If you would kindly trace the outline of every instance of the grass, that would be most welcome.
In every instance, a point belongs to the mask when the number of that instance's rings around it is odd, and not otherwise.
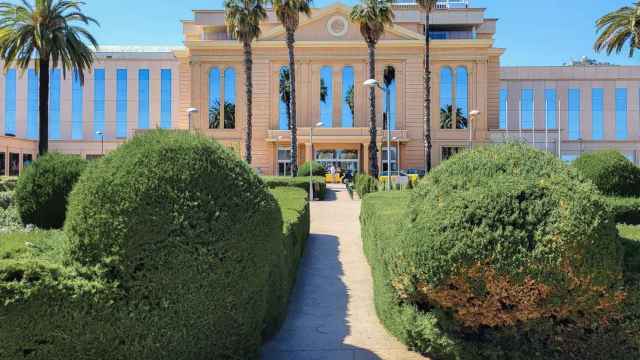
[[[59,263],[63,261],[65,241],[65,236],[63,232],[59,230],[36,230],[28,232],[21,231],[19,232],[12,232],[0,234],[0,260],[15,259],[33,259],[48,260],[52,262]]]
[[[640,225],[631,225],[619,224],[618,227],[619,234],[622,240],[625,254],[624,257],[624,261],[625,273],[630,274],[640,274]]]

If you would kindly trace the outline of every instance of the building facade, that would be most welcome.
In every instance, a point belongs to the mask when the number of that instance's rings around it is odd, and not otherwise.
[[[636,162],[640,148],[640,67],[584,66],[500,68],[500,58],[505,50],[494,47],[497,20],[485,17],[485,9],[471,7],[467,0],[442,0],[431,18],[432,126],[434,165],[467,147],[519,138],[571,161],[583,151],[614,147]],[[245,139],[243,47],[226,33],[223,10],[195,10],[193,19],[183,21],[184,47],[102,47],[97,53],[98,61],[83,85],[72,73],[65,78],[59,71],[52,71],[50,111],[50,150],[93,158],[111,150],[144,129],[155,128],[189,129],[210,136],[242,155]],[[368,170],[369,125],[368,89],[362,85],[367,78],[367,48],[357,26],[348,20],[350,8],[340,3],[314,10],[309,18],[303,17],[296,35],[296,78],[299,163],[313,159],[356,171]],[[380,169],[386,170],[388,150],[391,169],[424,168],[423,73],[424,49],[424,16],[416,4],[396,1],[394,25],[388,27],[376,50],[376,76],[390,91],[388,127],[385,121],[386,96],[377,91],[377,119]],[[262,36],[253,44],[253,167],[265,174],[290,174],[290,137],[285,83],[288,62],[284,31],[271,11],[262,25]],[[23,74],[13,69],[0,76],[0,143],[0,174],[18,174],[22,167],[32,161],[37,151],[37,74],[31,70]],[[394,140],[387,145],[387,126]],[[188,117],[189,108],[199,109]]]

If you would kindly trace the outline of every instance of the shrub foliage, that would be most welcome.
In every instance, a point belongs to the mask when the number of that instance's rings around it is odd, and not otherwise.
[[[310,161],[312,162],[305,162],[303,165],[299,167],[297,175],[302,177],[305,176],[310,176],[310,172],[313,176],[325,176],[326,172],[326,170],[322,164],[318,162],[314,161]]]
[[[297,177],[275,176],[264,176],[263,179],[266,184],[269,188],[288,187],[293,187],[305,190],[308,194],[309,190],[309,177]],[[314,192],[314,198],[318,198],[320,200],[324,200],[326,195],[326,181],[324,177],[314,176],[311,180],[313,184]]]
[[[605,195],[620,196],[640,196],[640,169],[618,151],[614,150],[603,150],[581,155],[574,163],[574,165],[581,176],[593,182],[600,191]]]

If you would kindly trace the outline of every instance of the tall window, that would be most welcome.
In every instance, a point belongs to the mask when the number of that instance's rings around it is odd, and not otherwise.
[[[150,73],[149,69],[139,69],[138,74],[138,128],[143,129],[148,129],[150,125]]]
[[[615,99],[616,121],[616,140],[626,140],[628,136],[627,115],[627,88],[616,88],[615,93]]]
[[[391,130],[397,129],[397,88],[396,73],[395,68],[391,66],[387,66],[384,70],[384,85],[389,89],[390,95],[390,113],[388,116],[390,117],[389,121],[385,122],[385,125],[389,124]],[[386,95],[385,93],[383,104],[385,112],[387,108],[386,99]],[[386,126],[383,128],[386,129]]]
[[[224,129],[234,129],[236,121],[236,74],[235,69],[231,68],[226,68],[224,75],[225,78],[224,83],[225,88],[224,93]]]
[[[508,113],[507,115],[508,107],[507,103],[508,99],[508,91],[506,88],[502,88],[500,91],[499,120],[499,128],[502,129],[507,129],[508,127],[507,120],[508,122]]]
[[[39,85],[38,76],[34,69],[29,69],[27,73],[28,80],[27,87],[27,139],[38,139],[38,128],[39,106]]]
[[[463,129],[467,128],[468,124],[469,111],[468,102],[468,73],[467,68],[463,66],[456,67],[456,129]]]
[[[171,69],[161,69],[161,102],[160,127],[166,129],[171,128],[172,124],[172,73]]]
[[[396,147],[382,147],[382,171],[389,171],[389,164],[390,166],[390,171],[393,172],[398,170],[397,163],[397,151]],[[390,155],[390,158],[387,157]]]
[[[127,84],[128,76],[128,71],[125,69],[118,69],[116,73],[116,138],[126,138],[127,134],[127,122],[128,108],[127,104],[128,94],[128,88]]]
[[[221,75],[219,68],[211,68],[209,75],[209,106],[208,115],[209,129],[216,129],[220,127],[221,111],[221,95],[220,97]]]
[[[94,134],[96,140],[100,140],[101,136],[96,133],[99,132],[104,134],[105,128],[105,69],[95,69],[94,74]]]
[[[11,69],[6,73],[5,82],[5,127],[4,131],[5,135],[14,136],[16,135],[16,77],[17,73],[15,69]]]
[[[545,95],[545,113],[546,123],[545,125],[547,129],[557,129],[557,94],[555,89],[545,89],[544,93]]]
[[[291,167],[291,147],[284,147],[280,146],[278,149],[278,176],[292,176]]]
[[[78,71],[74,71],[72,77],[72,119],[71,132],[72,140],[79,140],[83,139],[83,88]]]
[[[351,128],[354,126],[355,112],[355,104],[354,99],[355,83],[354,72],[353,67],[349,66],[344,66],[342,74],[342,108],[341,106],[342,113],[341,126],[344,128]]]
[[[50,88],[49,101],[49,137],[54,140],[58,140],[61,139],[60,117],[61,101],[60,103],[61,74],[60,69],[53,69],[50,73],[50,83],[49,90]]]
[[[534,129],[534,89],[522,89],[521,94],[521,123],[520,125],[522,129]]]
[[[600,88],[593,88],[592,91],[592,140],[602,140],[604,137],[604,89]]]
[[[328,66],[323,66],[320,71],[320,120],[325,128],[331,128],[333,125],[333,95],[332,68]]]
[[[290,82],[289,71],[288,67],[282,66],[279,72],[279,130],[289,130],[290,104]]]
[[[453,76],[452,71],[450,67],[443,67],[440,72],[440,127],[443,129],[453,129],[453,102],[452,104]]]
[[[568,90],[568,136],[569,140],[576,140],[580,139],[581,135],[580,125],[581,109],[581,101],[580,99],[581,93],[580,89],[574,88]]]

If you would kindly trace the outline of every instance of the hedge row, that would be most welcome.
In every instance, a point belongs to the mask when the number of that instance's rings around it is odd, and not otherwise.
[[[10,257],[0,261],[0,359],[68,359],[71,353],[77,359],[258,359],[261,341],[278,327],[293,280],[292,275],[308,229],[305,193],[293,189],[269,191],[257,175],[233,153],[210,139],[184,132],[154,131],[136,137],[83,172],[71,195],[65,229],[65,251],[62,261],[53,256]]]
[[[17,181],[17,177],[12,177],[0,176],[0,192],[7,191],[13,191],[15,188]]]
[[[640,224],[640,198],[634,197],[605,197],[606,201],[612,209],[616,223],[629,224],[631,225]]]
[[[583,154],[573,163],[579,174],[584,178],[591,181],[603,194],[610,196],[640,196],[640,169],[636,166],[621,153],[616,150],[602,150]]]
[[[269,188],[286,187],[294,187],[302,189],[309,193],[309,177],[298,177],[276,176],[263,176],[262,179]],[[314,188],[314,197],[320,200],[324,200],[326,195],[326,182],[324,177],[318,176],[314,176],[312,180]]]

